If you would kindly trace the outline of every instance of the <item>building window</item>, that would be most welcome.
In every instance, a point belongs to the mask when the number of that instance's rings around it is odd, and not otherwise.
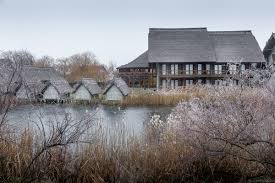
[[[178,80],[175,80],[175,89],[178,89],[179,83],[178,85]]]
[[[214,66],[215,74],[219,75],[222,74],[222,65],[216,65]]]
[[[178,64],[175,64],[175,75],[178,75]]]
[[[171,75],[174,75],[175,73],[175,67],[174,66],[176,65],[172,64],[171,65]]]
[[[198,79],[197,84],[200,84],[198,85],[202,84],[202,79]]]
[[[166,80],[162,80],[162,88],[165,89],[166,87]]]
[[[245,69],[245,64],[241,64],[241,68],[240,68],[242,75],[244,73]]]
[[[175,80],[171,80],[171,89],[175,89]]]
[[[215,80],[215,84],[216,86],[220,86],[221,84],[221,80]]]
[[[201,75],[202,73],[202,64],[198,64],[198,75]]]
[[[186,64],[186,75],[193,75],[193,64]]]
[[[162,64],[162,75],[166,75],[166,64]]]
[[[186,86],[194,85],[193,84],[193,80],[186,80]]]
[[[234,64],[233,64],[229,66],[229,70],[230,74],[236,74],[237,72],[237,66]]]
[[[210,74],[211,73],[211,69],[210,64],[206,64],[206,74]]]

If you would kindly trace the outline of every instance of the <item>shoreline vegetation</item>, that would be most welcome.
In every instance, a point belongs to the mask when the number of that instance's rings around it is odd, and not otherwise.
[[[0,144],[0,182],[41,182],[46,183],[101,182],[246,182],[269,181],[274,180],[275,157],[274,152],[274,133],[267,124],[274,124],[275,99],[271,91],[264,88],[237,87],[200,87],[191,89],[183,95],[175,97],[175,99],[162,100],[157,97],[155,105],[160,101],[171,102],[181,100],[166,120],[162,121],[158,115],[154,115],[147,124],[142,139],[133,136],[126,139],[124,130],[118,126],[116,135],[110,139],[102,130],[102,126],[90,116],[76,121],[65,115],[64,120],[50,121],[46,124],[38,121],[35,127],[24,129],[21,134],[14,133],[6,122],[1,123]],[[139,100],[136,97],[133,101]]]
[[[184,101],[188,101],[193,98],[201,98],[206,96],[207,87],[199,86],[192,86],[176,90],[165,91],[165,90],[156,91],[149,89],[132,89],[132,92],[121,101],[105,101],[103,96],[100,97],[91,101],[82,101],[72,100],[64,101],[64,105],[91,105],[91,106],[99,104],[110,106],[129,107],[133,107],[146,106],[150,107],[155,106],[155,107],[162,106],[176,106],[179,102]],[[12,103],[15,105],[33,104],[38,105],[42,104],[44,102],[24,101],[19,101],[15,99],[12,99]],[[53,102],[46,102],[49,104],[63,104],[63,103]]]

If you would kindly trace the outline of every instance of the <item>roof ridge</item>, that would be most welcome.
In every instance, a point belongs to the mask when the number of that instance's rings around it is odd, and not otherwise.
[[[55,69],[52,67],[42,67],[30,65],[25,65],[22,67],[30,68],[43,69]]]
[[[193,28],[149,28],[149,31],[184,31],[188,30],[192,31],[195,30],[193,31],[202,30],[207,30],[207,27],[195,27]]]
[[[240,30],[236,31],[209,31],[207,32],[211,35],[212,34],[252,34],[252,31],[250,30]]]

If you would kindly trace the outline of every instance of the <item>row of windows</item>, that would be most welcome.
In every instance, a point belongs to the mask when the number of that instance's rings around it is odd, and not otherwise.
[[[182,73],[188,75],[193,75],[194,73],[195,70],[199,76],[203,74],[203,66],[205,69],[205,74],[211,74],[211,65],[209,64],[195,64],[197,65],[191,64],[185,64],[185,68],[181,69],[186,73]],[[166,64],[162,64],[162,68],[161,66],[162,71],[162,75],[167,75],[169,74],[174,75],[178,75],[179,73],[179,65],[177,64],[169,64],[171,65]],[[245,64],[241,64],[238,69],[237,66],[238,65],[230,65],[229,68],[230,74],[236,74],[236,73],[238,70],[243,71],[246,69]],[[219,64],[215,64],[214,67],[214,74],[222,74],[226,69],[226,65]],[[167,67],[171,66],[170,67],[170,68]]]
[[[164,80],[166,79],[162,80],[162,84],[161,86],[162,88],[177,89],[179,87],[184,86],[188,86],[196,84],[205,84],[210,85],[212,84],[218,86],[223,84],[222,82],[224,81],[220,80],[211,80],[207,79],[205,80],[199,79],[195,81],[196,80],[191,79],[187,79],[182,81],[176,80]],[[237,85],[239,81],[235,80],[233,82],[234,85]]]

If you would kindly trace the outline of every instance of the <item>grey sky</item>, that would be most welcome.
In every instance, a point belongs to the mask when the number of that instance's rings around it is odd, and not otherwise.
[[[208,30],[252,30],[262,48],[272,32],[275,32],[275,0],[199,0],[0,0],[0,50],[14,50],[27,49],[38,57],[46,54],[55,57],[66,57],[78,52],[91,51],[96,55],[101,62],[106,64],[111,60],[115,61],[117,65],[124,64],[130,61],[147,49],[147,36],[149,27],[173,27],[177,28],[188,27],[208,27]]]

